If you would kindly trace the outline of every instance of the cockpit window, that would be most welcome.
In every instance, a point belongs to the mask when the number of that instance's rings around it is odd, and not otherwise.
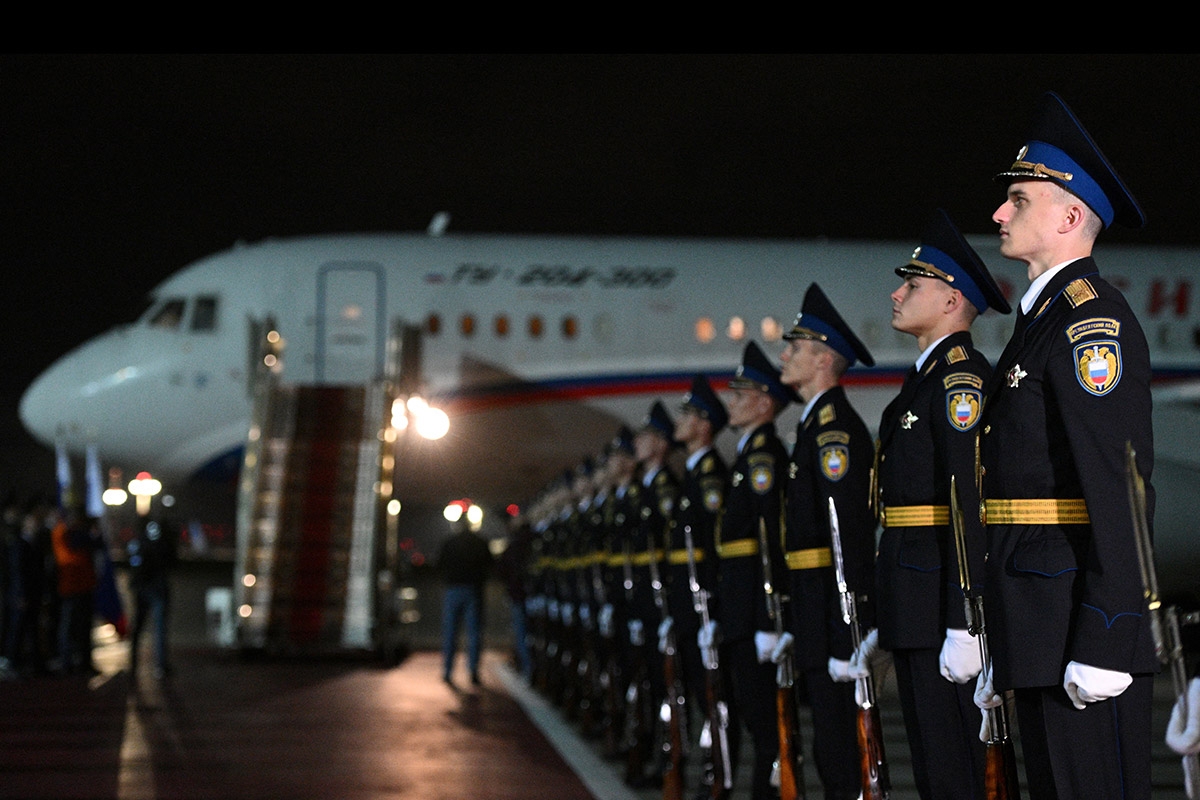
[[[181,323],[185,308],[185,300],[178,298],[167,301],[152,313],[149,323],[151,327],[167,329],[177,329]]]
[[[191,323],[191,331],[211,331],[216,328],[217,320],[217,298],[213,296],[200,296],[196,300]]]

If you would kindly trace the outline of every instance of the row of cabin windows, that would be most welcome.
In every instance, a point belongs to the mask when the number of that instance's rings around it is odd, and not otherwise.
[[[718,337],[717,324],[709,316],[696,319],[693,334],[698,342],[709,343]],[[764,317],[760,324],[760,336],[767,341],[777,341],[781,339],[783,331],[780,323],[772,317]],[[736,342],[747,336],[747,325],[741,317],[731,317],[724,331],[726,337]],[[573,340],[579,335],[579,324],[575,316],[565,316],[560,320],[559,331],[562,339]],[[479,327],[479,323],[473,314],[463,314],[458,321],[458,330],[461,335],[468,338],[475,335]],[[545,334],[546,324],[541,316],[533,315],[526,320],[526,334],[536,340]],[[492,333],[502,339],[508,336],[512,328],[509,318],[504,315],[496,315],[492,321]],[[442,333],[443,323],[439,314],[430,314],[425,321],[425,332],[433,337]]]

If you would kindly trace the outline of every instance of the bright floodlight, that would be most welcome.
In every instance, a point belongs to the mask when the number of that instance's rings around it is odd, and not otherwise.
[[[427,407],[421,413],[417,414],[415,422],[417,431],[422,437],[432,440],[440,439],[447,434],[449,427],[449,419],[445,412],[437,408]]]
[[[461,503],[457,502],[453,502],[444,507],[443,515],[446,520],[452,523],[456,522],[463,516],[463,508]]]

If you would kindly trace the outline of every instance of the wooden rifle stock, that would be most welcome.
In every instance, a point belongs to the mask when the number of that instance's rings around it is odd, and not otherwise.
[[[796,703],[792,655],[790,651],[784,654],[777,670],[776,710],[779,751],[774,770],[780,792],[780,800],[804,800],[805,794],[802,770],[802,756],[796,712]],[[769,617],[773,620],[776,636],[782,636],[784,623],[781,596],[775,591],[765,520],[759,517],[759,542],[763,573],[764,589]]]
[[[1170,669],[1174,693],[1186,718],[1187,686],[1188,680],[1179,627],[1178,612],[1175,606],[1164,607],[1159,594],[1152,542],[1147,513],[1144,480],[1137,469],[1136,454],[1131,442],[1127,442],[1126,477],[1146,606],[1149,613],[1156,656],[1159,662]],[[1193,800],[1200,798],[1200,753],[1182,756],[1182,763],[1186,795]]]
[[[873,680],[868,671],[867,677],[856,679],[856,727],[859,747],[862,800],[887,800],[891,788]],[[852,650],[857,651],[862,641],[856,598],[846,579],[838,516],[834,497],[828,497],[828,509],[835,578],[840,598],[844,622],[850,627]]]
[[[998,707],[982,710],[988,725],[988,739],[985,745],[985,792],[987,800],[1019,800],[1020,794],[1014,747],[1010,737],[1006,701],[1002,701]],[[964,522],[957,492],[956,476],[952,475],[950,489],[950,517],[957,555],[961,587],[963,591],[968,630],[978,640],[983,670],[990,670],[990,658],[982,596],[975,592],[971,581]]]

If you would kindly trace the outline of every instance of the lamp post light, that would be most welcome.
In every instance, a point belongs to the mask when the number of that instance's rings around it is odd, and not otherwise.
[[[162,487],[161,483],[147,472],[143,471],[138,473],[136,477],[128,485],[129,493],[135,496],[137,513],[141,516],[145,516],[149,513],[152,497],[160,492]]]

